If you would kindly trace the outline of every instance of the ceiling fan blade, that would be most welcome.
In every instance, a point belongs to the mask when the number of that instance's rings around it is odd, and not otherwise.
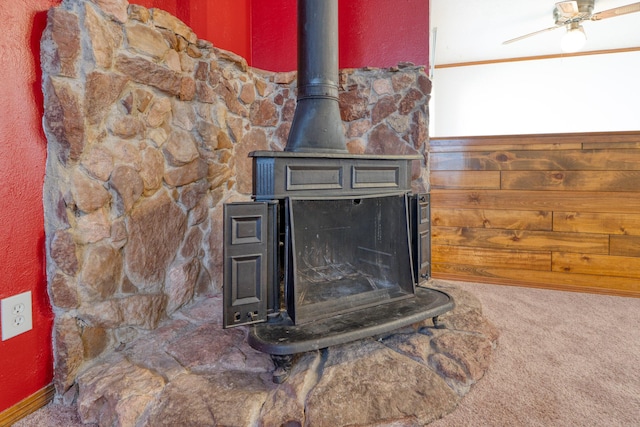
[[[591,16],[590,20],[596,21],[608,18],[610,18],[622,15],[636,12],[640,12],[640,2],[618,7],[595,13]]]
[[[545,29],[534,32],[517,37],[503,42],[503,44],[509,44],[529,37],[559,28],[563,28],[565,26],[563,25],[558,25],[556,26],[550,27]]]

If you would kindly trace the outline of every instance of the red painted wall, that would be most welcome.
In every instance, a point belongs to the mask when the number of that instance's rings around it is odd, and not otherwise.
[[[250,27],[251,23],[250,16],[250,0],[218,0],[214,2],[206,1],[192,2],[190,19],[191,27],[201,39],[211,41],[217,47],[234,52],[250,61]]]
[[[31,290],[33,302],[33,330],[0,343],[0,411],[4,410],[49,384],[52,377],[52,361],[51,338],[52,316],[46,288],[42,191],[46,156],[46,142],[41,124],[43,98],[41,88],[39,49],[40,36],[46,24],[46,10],[50,7],[59,4],[61,0],[26,0],[5,2],[0,9],[0,21],[2,28],[0,35],[0,67],[4,77],[0,80],[0,98],[2,102],[2,113],[0,117],[0,255],[0,299]]]
[[[296,0],[276,0],[268,1],[252,0],[251,15],[251,50],[250,65],[262,69],[274,71],[291,71],[297,68],[296,52],[297,28],[297,17]]]
[[[258,68],[275,71],[289,71],[297,69],[296,50],[296,0],[218,0],[214,1],[200,0],[141,0],[137,3],[149,8],[156,7],[172,13],[192,28],[199,38],[211,41],[218,47],[232,51],[246,58],[249,64]],[[400,62],[412,62],[419,65],[428,65],[429,41],[428,2],[424,0],[339,0],[339,56],[341,68],[355,68],[367,66],[388,67],[396,65]]]
[[[139,0],[134,3],[150,8],[160,8],[172,14],[180,19],[194,31],[200,39],[211,41],[217,47],[236,53],[250,61],[250,18],[251,0],[218,0],[214,1],[206,0]]]
[[[428,65],[429,43],[429,27],[428,0],[339,0],[339,56],[341,68],[356,68],[368,66],[379,67],[390,67],[402,62],[411,62],[417,65]]]
[[[341,68],[357,68],[366,66],[381,67],[388,67],[396,65],[400,62],[412,62],[418,65],[428,65],[429,39],[428,2],[424,0],[339,0],[339,62]],[[269,1],[253,0],[251,14],[251,66],[274,71],[288,71],[297,69],[296,50],[296,0],[273,0]]]

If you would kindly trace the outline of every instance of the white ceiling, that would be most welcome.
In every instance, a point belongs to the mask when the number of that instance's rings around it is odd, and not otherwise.
[[[553,11],[556,0],[430,0],[430,12],[431,28],[437,28],[435,48],[435,65],[509,58],[561,54],[560,39],[565,32],[562,28],[546,32],[505,46],[501,42],[532,32],[554,26]],[[635,47],[640,47],[640,12],[597,21],[585,21],[583,26],[587,35],[587,42],[582,51],[591,51]],[[594,10],[596,12],[636,2],[638,0],[596,0]]]

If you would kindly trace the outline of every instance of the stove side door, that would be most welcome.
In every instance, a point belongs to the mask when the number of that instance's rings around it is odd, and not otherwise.
[[[430,195],[426,193],[413,195],[411,199],[411,227],[414,271],[417,284],[421,283],[429,278],[431,274],[430,214]]]
[[[267,319],[269,259],[270,233],[268,209],[268,202],[245,202],[224,204],[224,263],[223,270],[224,282],[223,286],[224,302],[223,324],[224,328],[263,322]]]

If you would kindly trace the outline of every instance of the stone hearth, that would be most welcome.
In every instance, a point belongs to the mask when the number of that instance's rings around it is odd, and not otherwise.
[[[274,73],[250,68],[243,59],[198,38],[183,22],[161,10],[131,5],[125,0],[66,0],[50,11],[42,41],[44,123],[48,152],[44,197],[48,284],[54,313],[54,382],[58,399],[78,406],[84,422],[159,425],[181,424],[172,415],[199,425],[281,424],[287,421],[311,425],[398,423],[409,425],[424,423],[453,409],[457,400],[485,371],[496,336],[470,295],[453,293],[459,306],[444,318],[445,330],[426,324],[391,335],[301,356],[288,383],[276,387],[270,380],[270,358],[246,347],[246,329],[227,331],[221,329],[222,245],[222,204],[251,198],[251,151],[284,149],[295,107],[296,73]],[[431,85],[423,67],[402,64],[388,69],[341,70],[340,77],[340,108],[349,151],[355,154],[421,154],[426,161],[413,163],[412,184],[414,194],[428,191],[427,150],[428,103]],[[171,409],[180,399],[191,403],[191,407]],[[351,410],[339,412],[332,405],[347,405]]]
[[[430,320],[390,334],[300,355],[286,383],[278,385],[271,382],[272,363],[269,356],[254,350],[246,344],[247,329],[221,330],[220,297],[200,299],[160,324],[157,329],[141,335],[124,347],[100,359],[78,377],[79,392],[78,409],[83,422],[104,425],[170,426],[181,425],[214,426],[423,426],[451,412],[473,384],[483,376],[489,364],[497,339],[496,329],[483,318],[480,304],[472,295],[446,282],[432,281],[430,285],[450,293],[457,301],[456,309],[442,316],[442,329],[435,329]]]

